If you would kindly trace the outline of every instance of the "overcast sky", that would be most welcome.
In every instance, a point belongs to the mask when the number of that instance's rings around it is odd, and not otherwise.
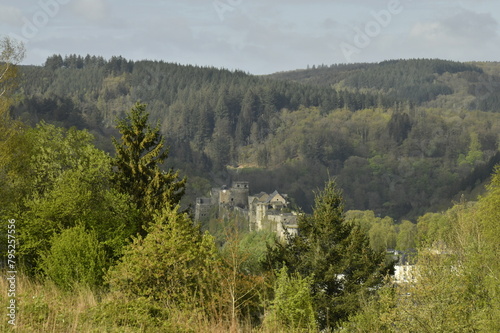
[[[500,0],[258,0],[15,0],[0,0],[0,35],[7,35],[21,40],[26,44],[27,54],[24,64],[43,64],[47,56],[54,54],[102,55],[107,58],[117,54],[133,60],[147,59],[242,70],[254,74],[265,74],[315,65],[354,62],[376,62],[389,59],[410,58],[438,58],[462,61],[500,61]]]

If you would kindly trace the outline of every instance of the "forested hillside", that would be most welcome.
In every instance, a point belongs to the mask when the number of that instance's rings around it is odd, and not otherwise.
[[[469,192],[485,181],[500,158],[498,147],[500,128],[499,65],[494,63],[482,64],[467,64],[438,60],[389,61],[378,64],[335,65],[258,77],[237,71],[189,66],[153,61],[132,62],[117,56],[109,60],[93,56],[82,57],[53,55],[43,67],[23,67],[22,99],[12,110],[13,115],[33,125],[42,119],[55,124],[89,129],[99,140],[98,146],[111,151],[109,136],[114,135],[115,121],[137,101],[146,103],[153,122],[158,122],[170,148],[170,164],[188,174],[191,184],[187,201],[205,193],[212,185],[226,183],[232,178],[250,180],[253,192],[279,190],[290,195],[303,210],[310,211],[313,199],[312,190],[322,186],[328,175],[335,177],[342,188],[350,209],[370,209],[383,216],[414,218],[428,210],[445,208],[461,191]]]
[[[0,303],[4,305],[0,330],[30,332],[432,332],[498,332],[500,328],[500,283],[499,247],[500,191],[499,114],[492,105],[476,111],[477,99],[495,101],[496,64],[467,65],[433,60],[407,61],[333,68],[341,79],[333,85],[294,82],[252,76],[244,73],[155,62],[132,62],[116,57],[109,61],[96,57],[50,57],[45,67],[24,67],[22,82],[18,64],[24,57],[24,46],[6,37],[0,40],[0,215],[0,246],[1,258]],[[288,193],[302,207],[311,203],[311,212],[297,214],[297,233],[285,233],[283,237],[266,229],[252,231],[241,223],[241,213],[229,210],[204,225],[195,222],[182,200],[193,201],[185,193],[195,194],[232,178],[249,179],[253,191],[277,188]],[[423,100],[410,96],[403,80],[412,78],[408,85],[437,87],[447,94],[430,94]],[[469,193],[474,202],[463,196],[451,205],[452,197]],[[365,71],[370,82],[350,70]]]

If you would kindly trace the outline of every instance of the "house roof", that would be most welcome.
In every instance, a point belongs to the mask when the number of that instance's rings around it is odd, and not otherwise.
[[[285,197],[278,192],[279,191],[274,191],[273,193],[269,195],[269,197],[266,202],[267,203],[269,203],[275,201],[279,201],[286,202],[286,201]]]

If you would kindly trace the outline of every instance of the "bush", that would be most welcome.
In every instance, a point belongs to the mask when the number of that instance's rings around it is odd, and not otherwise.
[[[130,297],[145,297],[165,305],[169,304],[178,307],[186,306],[191,308],[195,303],[208,300],[217,287],[210,283],[214,278],[214,271],[217,266],[215,245],[211,236],[201,234],[199,230],[185,213],[180,213],[177,206],[173,211],[168,207],[157,215],[154,222],[150,227],[145,237],[140,236],[124,249],[124,255],[120,261],[110,269],[107,279],[112,290],[121,292]]]
[[[278,273],[275,288],[275,297],[271,307],[271,311],[266,317],[264,324],[266,328],[285,328],[289,331],[316,331],[317,327],[315,317],[315,311],[313,307],[313,299],[311,293],[312,277],[303,278],[297,272],[290,277],[285,265]]]
[[[84,317],[84,321],[89,321],[97,324],[102,329],[109,331],[116,329],[122,332],[145,332],[159,328],[168,324],[167,315],[165,310],[157,307],[155,304],[146,298],[140,297],[133,299],[127,299],[115,294],[115,297],[105,300],[94,308],[88,310]]]
[[[64,230],[61,234],[54,236],[51,241],[51,247],[49,251],[42,259],[41,267],[46,276],[58,286],[66,290],[73,290],[76,284],[81,284],[86,285],[92,288],[101,285],[103,281],[103,276],[107,267],[104,249],[97,239],[97,235],[93,231],[87,232],[82,225]]]

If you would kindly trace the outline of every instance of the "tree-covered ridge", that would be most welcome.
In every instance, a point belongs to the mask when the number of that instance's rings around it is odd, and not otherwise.
[[[278,73],[268,76],[273,78],[313,84],[374,91],[383,91],[393,98],[403,100],[408,100],[413,103],[420,104],[434,100],[440,95],[451,95],[462,92],[473,99],[467,105],[467,109],[476,109],[497,112],[500,105],[498,101],[499,96],[498,89],[500,85],[499,67],[497,63],[464,63],[434,59],[410,59],[408,60],[393,60],[376,63],[371,63],[336,65],[327,66],[323,65],[305,70]],[[442,77],[452,76],[454,82],[465,78],[465,87],[458,87]]]
[[[129,61],[121,57],[116,57],[106,60],[101,57],[66,56],[64,59],[60,56],[55,55],[47,59],[45,66],[41,67],[28,66],[21,68],[25,74],[23,87],[28,95],[77,95],[81,98],[90,93],[104,94],[107,99],[112,99],[118,95],[129,95],[132,100],[158,100],[169,106],[177,100],[185,104],[189,98],[197,97],[191,95],[193,91],[202,90],[212,93],[208,101],[213,109],[221,96],[237,98],[239,103],[228,105],[230,113],[240,113],[241,101],[250,87],[256,92],[265,91],[268,96],[262,103],[272,105],[278,110],[285,107],[294,109],[299,106],[349,107],[353,110],[380,104],[381,100],[363,93],[339,91],[280,81],[264,79],[238,71],[231,71],[217,68],[182,65],[160,61]],[[391,105],[392,101],[383,100],[385,105]],[[155,109],[151,111],[153,117],[159,111]]]
[[[279,188],[301,202],[311,202],[310,195],[303,192],[313,184],[317,187],[328,173],[335,175],[345,194],[349,209],[371,209],[384,216],[388,215],[398,219],[403,216],[415,217],[426,212],[429,208],[440,209],[446,206],[457,193],[474,187],[488,178],[494,165],[499,162],[497,141],[500,122],[497,113],[469,112],[462,118],[453,111],[443,109],[401,110],[368,109],[355,112],[336,110],[325,116],[316,108],[303,108],[294,112],[282,111],[279,118],[279,125],[274,136],[260,143],[255,143],[243,148],[244,156],[254,157],[246,161],[255,166],[260,166],[262,170],[248,171],[240,170],[241,175],[259,187],[268,183],[270,187]],[[265,166],[282,166],[273,171],[265,171]],[[293,183],[286,182],[290,177],[294,179]],[[267,179],[266,174],[273,175]]]
[[[277,74],[270,77],[257,77],[241,72],[206,67],[186,66],[158,61],[129,61],[118,56],[107,60],[100,57],[52,56],[43,67],[22,67],[25,97],[12,110],[13,114],[31,124],[44,120],[60,125],[89,129],[99,140],[99,146],[112,151],[108,138],[117,135],[113,128],[116,119],[139,100],[148,105],[149,121],[153,124],[159,122],[161,132],[171,150],[171,165],[187,171],[195,185],[188,192],[189,202],[209,189],[211,183],[227,183],[232,176],[252,181],[255,191],[271,191],[278,188],[291,196],[308,212],[313,202],[312,190],[322,185],[328,174],[335,176],[345,190],[348,209],[370,209],[398,219],[404,216],[413,218],[432,207],[436,209],[447,205],[458,192],[474,188],[487,178],[497,160],[499,115],[493,102],[496,97],[495,81],[499,71],[494,63],[467,64],[438,60],[398,60],[375,64],[360,64],[324,66],[308,70]]]

